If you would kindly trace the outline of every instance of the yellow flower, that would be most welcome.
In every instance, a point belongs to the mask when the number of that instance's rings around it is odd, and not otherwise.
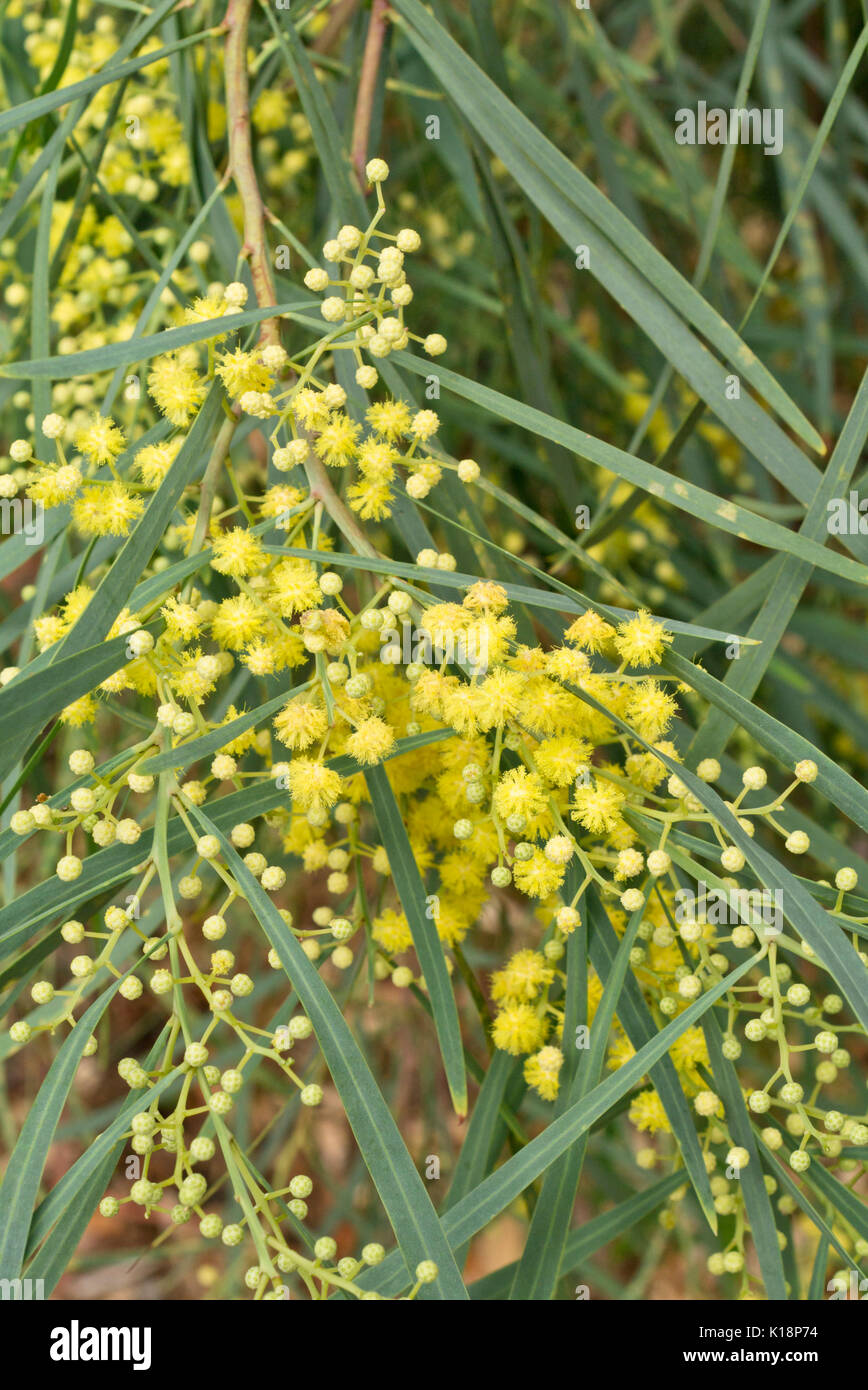
[[[545,1040],[547,1025],[545,1019],[540,1017],[528,1003],[510,1004],[497,1014],[492,1025],[492,1037],[496,1048],[514,1055],[535,1051]]]
[[[327,424],[329,417],[329,408],[322,397],[324,393],[306,388],[297,392],[292,399],[292,410],[297,419],[308,429],[321,429]]]
[[[625,1034],[619,1033],[609,1047],[607,1063],[608,1067],[613,1070],[619,1069],[635,1055],[635,1049]]]
[[[248,353],[239,348],[231,352],[227,352],[220,355],[216,369],[217,374],[223,382],[229,394],[234,400],[247,391],[265,392],[270,390],[274,383],[273,376],[263,364],[258,361],[253,353]]]
[[[154,109],[149,112],[145,124],[145,128],[149,142],[155,151],[161,153],[179,144],[183,144],[183,132],[180,122],[173,112],[167,109],[158,110]]]
[[[267,558],[257,537],[244,527],[236,527],[229,531],[222,533],[214,539],[213,548],[212,568],[219,572],[236,578],[245,577],[259,572],[267,566]]]
[[[360,427],[345,414],[341,413],[334,416],[318,435],[314,445],[315,452],[328,466],[337,467],[344,465],[354,457],[356,449],[356,441]]]
[[[74,623],[85,610],[93,597],[93,591],[85,584],[81,584],[67,595],[63,603],[63,617],[70,624]]]
[[[657,739],[667,728],[677,713],[677,703],[656,680],[645,680],[632,687],[626,705],[625,713],[627,722],[644,738],[650,741]]]
[[[531,678],[526,683],[519,716],[523,725],[535,736],[542,738],[552,735],[568,732],[575,734],[579,730],[578,722],[582,715],[582,702],[555,682],[540,676]]]
[[[27,496],[35,502],[40,502],[47,507],[57,506],[70,500],[78,490],[81,484],[81,473],[77,466],[68,464],[59,466],[51,465],[39,470],[34,481],[28,484],[26,491]]]
[[[88,425],[77,430],[74,436],[74,445],[91,463],[106,464],[113,461],[125,449],[126,441],[124,435],[111,418],[96,414]]]
[[[621,659],[629,666],[649,666],[659,663],[667,647],[673,639],[673,634],[668,632],[647,610],[640,610],[636,617],[618,624],[614,644]]]
[[[643,791],[653,791],[668,774],[668,769],[653,753],[631,754],[625,761],[624,769],[631,782]]]
[[[74,503],[72,511],[73,521],[79,532],[85,537],[107,535],[126,535],[135,520],[145,508],[142,499],[129,492],[122,483],[115,482],[108,485],[98,485],[86,486]]]
[[[409,949],[412,945],[412,937],[405,913],[387,909],[372,920],[372,937],[390,954],[399,954]]]
[[[492,610],[499,613],[506,608],[508,603],[507,591],[499,584],[492,581],[477,581],[468,590],[463,602],[463,606],[474,611]]]
[[[146,486],[156,489],[162,483],[176,457],[183,442],[182,436],[169,441],[147,446],[140,450],[135,459],[135,465]]]
[[[185,324],[196,324],[209,321],[223,316],[228,307],[225,299],[222,293],[209,294],[205,296],[194,299],[193,304],[183,311],[183,320]],[[192,362],[184,354],[183,361],[189,366],[193,366]],[[217,341],[225,338],[226,334],[218,336]],[[185,350],[181,350],[180,357]]]
[[[629,1109],[629,1117],[632,1122],[639,1130],[653,1133],[662,1130],[668,1132],[672,1129],[660,1098],[655,1090],[649,1089],[638,1094],[633,1100]]]
[[[410,430],[415,438],[424,441],[436,435],[440,424],[438,415],[432,410],[425,409],[419,411],[412,417]]]
[[[379,521],[391,516],[391,506],[393,495],[387,483],[374,481],[361,480],[352,484],[347,490],[347,498],[352,509],[360,515],[362,519]]]
[[[360,471],[370,483],[390,483],[394,477],[395,464],[399,457],[395,448],[372,435],[359,446],[357,461]]]
[[[538,777],[524,768],[520,767],[508,771],[501,776],[495,789],[493,797],[494,808],[500,818],[505,819],[513,815],[522,815],[528,818],[538,814],[545,809],[546,802],[542,784]]]
[[[190,160],[188,148],[181,141],[163,154],[160,161],[160,173],[163,181],[174,187],[180,187],[189,182],[190,176]]]
[[[307,658],[307,653],[300,636],[296,633],[283,629],[278,633],[273,634],[269,629],[268,639],[275,655],[275,668],[278,672],[286,667],[293,667],[304,663]]]
[[[226,744],[222,745],[219,751],[235,756],[239,756],[253,746],[257,740],[257,732],[255,727],[251,727]],[[222,723],[229,724],[239,717],[239,712],[232,703],[227,710]]]
[[[625,800],[625,793],[613,784],[595,779],[593,785],[589,787],[580,786],[575,789],[573,800],[571,818],[589,831],[596,834],[605,834],[615,829],[621,821],[620,810]]]
[[[188,641],[197,634],[202,624],[202,620],[192,605],[181,601],[177,596],[173,595],[166,600],[160,611],[166,623],[167,635],[174,640]]]
[[[517,888],[529,896],[540,898],[545,898],[556,892],[563,882],[565,872],[563,868],[550,862],[540,850],[535,850],[531,860],[516,862],[513,867],[514,882]]]
[[[561,647],[553,650],[547,654],[545,665],[547,673],[561,680],[577,685],[587,674],[590,668],[588,658],[584,652],[567,647]]]
[[[287,93],[279,88],[265,88],[257,99],[252,109],[252,122],[255,129],[261,133],[275,132],[285,128],[290,114],[290,106]]]
[[[565,736],[560,736],[544,740],[534,751],[534,761],[538,769],[549,782],[558,787],[568,786],[575,778],[579,768],[587,763],[593,750],[590,745],[582,740]]]
[[[294,758],[289,767],[289,779],[291,796],[298,809],[305,811],[312,809],[322,810],[334,805],[340,794],[340,775],[333,770],[326,767],[324,763],[304,758]]]
[[[482,681],[476,688],[477,716],[480,728],[484,730],[494,728],[516,714],[520,708],[522,680],[520,674],[500,667]],[[466,643],[469,658],[483,654],[470,652],[470,643]]]
[[[162,414],[174,424],[182,427],[186,425],[204,399],[207,389],[207,383],[199,378],[197,371],[177,354],[168,354],[154,360],[148,379],[148,391]]]
[[[278,517],[296,507],[303,501],[304,495],[301,490],[288,484],[279,484],[268,488],[263,497],[259,506],[259,513],[263,518],[270,517]]]
[[[709,1067],[709,1057],[705,1037],[701,1027],[695,1026],[688,1029],[679,1037],[670,1050],[670,1054],[676,1067],[695,1085],[702,1085],[702,1080],[697,1070],[699,1066]]]
[[[101,222],[95,233],[95,240],[111,259],[116,259],[127,254],[133,247],[133,241],[117,217],[111,215]]]
[[[488,896],[484,887],[476,885],[471,886],[465,879],[460,899],[441,897],[440,908],[435,923],[440,940],[451,946],[458,944],[464,937],[475,920]]]
[[[594,611],[589,609],[572,623],[565,632],[564,638],[588,652],[597,653],[602,651],[615,634],[615,628]]]
[[[409,432],[411,421],[410,411],[403,402],[396,400],[389,400],[372,404],[366,412],[366,419],[374,432],[392,441],[396,441]]]
[[[61,722],[74,728],[78,728],[88,723],[92,723],[96,717],[97,709],[96,703],[91,695],[87,694],[74,701],[69,705],[63,708],[60,715]]]
[[[40,651],[44,651],[62,638],[67,629],[67,625],[59,615],[48,614],[37,618],[34,624],[34,630]]]
[[[603,985],[596,973],[591,970],[588,975],[588,1024],[592,1023],[603,994]]]
[[[263,617],[259,608],[253,600],[246,595],[241,594],[220,602],[217,613],[211,621],[211,632],[219,645],[230,650],[242,650],[259,634],[263,624]]]
[[[557,1097],[559,1086],[559,1073],[564,1061],[563,1054],[559,1048],[552,1046],[546,1046],[525,1061],[523,1069],[524,1078],[539,1094],[545,1100],[553,1100]]]
[[[373,765],[379,763],[391,753],[395,746],[394,730],[379,717],[373,716],[360,722],[353,734],[347,739],[346,750],[359,762],[365,765]]]
[[[303,865],[306,872],[313,873],[326,866],[328,858],[328,845],[323,839],[312,841],[305,845],[302,852]]]
[[[512,955],[505,968],[493,974],[491,993],[493,999],[520,1002],[529,1002],[535,999],[542,989],[554,979],[554,970],[547,965],[545,957],[540,953],[528,948]]]
[[[225,133],[227,124],[225,107],[222,101],[210,99],[207,104],[206,120],[207,124],[207,135],[210,142],[216,143],[222,139]]]
[[[316,608],[322,600],[314,566],[306,560],[289,559],[278,562],[270,576],[269,603],[281,616],[289,617],[308,608]]]
[[[273,674],[276,668],[277,656],[274,648],[264,642],[255,642],[246,649],[241,658],[242,662],[253,674],[261,676]]]
[[[464,635],[464,642],[469,662],[483,669],[505,661],[508,655],[509,645],[515,637],[515,620],[507,615],[496,617],[493,613],[486,611],[468,623]]]
[[[307,701],[300,700],[288,703],[275,718],[274,725],[278,739],[286,746],[294,750],[303,749],[324,736],[328,727],[328,720],[325,710]]]

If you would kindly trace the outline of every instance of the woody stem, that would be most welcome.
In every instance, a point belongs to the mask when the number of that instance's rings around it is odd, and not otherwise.
[[[243,212],[243,239],[242,254],[248,258],[257,303],[260,308],[271,307],[277,303],[273,277],[266,244],[264,207],[254,169],[250,133],[249,87],[247,67],[247,39],[252,0],[229,0],[226,13],[225,85],[229,146],[229,167],[237,188]],[[260,325],[260,345],[279,344],[279,327],[277,319],[267,319]]]
[[[248,257],[258,305],[263,307],[275,306],[277,301],[265,234],[265,211],[254,168],[250,132],[249,89],[247,67],[247,39],[252,0],[229,0],[226,15],[225,85],[229,138],[229,164],[242,204],[244,228],[243,252]],[[336,525],[357,553],[372,557],[377,553],[367,538],[356,517],[338,496],[322,462],[311,452],[304,465],[312,498],[321,501]],[[260,330],[260,345],[279,344],[279,327],[276,318],[263,321]]]
[[[352,163],[362,188],[366,188],[365,170],[379,67],[384,43],[388,0],[373,0],[357,95],[352,136]]]

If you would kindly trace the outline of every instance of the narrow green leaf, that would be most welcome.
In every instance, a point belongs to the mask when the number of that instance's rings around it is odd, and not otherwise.
[[[563,1275],[579,1268],[586,1259],[624,1233],[631,1230],[647,1215],[656,1209],[683,1181],[683,1173],[676,1171],[661,1179],[651,1187],[625,1200],[612,1209],[596,1217],[568,1235],[562,1258],[559,1274]],[[517,1260],[475,1281],[469,1287],[470,1300],[495,1301],[506,1301],[518,1264]]]
[[[728,500],[723,500],[697,485],[677,477],[650,463],[478,383],[438,366],[440,386],[540,436],[552,439],[625,479],[652,496],[706,522],[716,528],[771,549],[794,555],[861,585],[868,583],[865,567]],[[431,368],[422,360],[403,350],[393,355],[400,365],[419,375],[426,375]],[[820,474],[814,469],[802,489],[808,498],[813,497]],[[788,475],[797,495],[794,476]]]
[[[721,798],[686,767],[652,746],[623,721],[578,687],[569,686],[580,698],[611,720],[620,730],[657,757],[672,775],[677,775],[706,810],[711,812],[732,841],[741,851],[763,885],[781,894],[782,913],[801,938],[805,940],[838,984],[863,1026],[868,1028],[868,972],[841,927],[820,908],[792,874],[779,864],[770,853],[754,842]]]
[[[692,1110],[685,1095],[673,1061],[667,1054],[648,1072],[649,1078],[660,1098],[678,1145],[699,1205],[712,1231],[717,1231],[717,1217]],[[626,978],[619,1005],[618,1019],[637,1053],[657,1035],[657,1026],[635,977],[630,973]],[[613,971],[618,951],[618,938],[607,915],[599,911],[596,902],[592,901],[594,929],[590,940],[591,960],[600,981],[606,981]]]
[[[236,852],[228,838],[210,818],[191,804],[191,813],[207,833],[218,836],[226,862],[275,951],[314,1028],[317,1040],[372,1178],[393,1229],[406,1264],[407,1278],[421,1260],[432,1259],[438,1264],[438,1278],[428,1289],[434,1298],[457,1300],[467,1299],[467,1292],[430,1198],[365,1059],[331,993],[274,906]]]
[[[426,892],[416,864],[398,804],[384,767],[365,768],[364,774],[382,844],[386,851],[399,900],[406,916],[432,1008],[435,1027],[454,1109],[461,1117],[467,1112],[467,1086],[458,1013],[442,945],[437,934],[436,923],[429,914]]]
[[[506,1136],[506,1126],[502,1119],[501,1110],[507,1089],[519,1066],[519,1060],[502,1051],[495,1051],[489,1060],[476,1101],[471,1111],[470,1118],[444,1205],[444,1210],[451,1208],[486,1176]]]
[[[744,1147],[750,1156],[750,1161],[739,1173],[739,1180],[767,1299],[785,1300],[787,1296],[783,1266],[771,1200],[767,1191],[753,1130],[744,1100],[742,1086],[735,1068],[722,1051],[723,1036],[719,1023],[713,1014],[706,1014],[702,1022],[716,1092],[723,1103],[726,1121],[733,1144]]]
[[[174,351],[183,346],[212,340],[240,329],[306,306],[306,302],[279,304],[270,308],[256,308],[167,330],[143,337],[132,336],[119,342],[66,355],[0,365],[0,377],[15,379],[35,378],[56,380],[95,375],[108,370],[145,361],[152,357]]]
[[[90,1143],[87,1149],[63,1175],[35,1210],[27,1238],[27,1258],[31,1256],[59,1220],[64,1219],[59,1234],[63,1229],[71,1206],[78,1201],[95,1173],[101,1170],[109,1154],[116,1154],[126,1132],[130,1127],[131,1116],[154,1101],[184,1075],[184,1067],[178,1067],[152,1083],[147,1092],[134,1092],[122,1106],[109,1126]],[[156,1045],[148,1064],[153,1065]]]
[[[509,1296],[510,1300],[552,1300],[556,1288],[583,1166],[588,1137],[586,1132],[547,1169],[533,1214],[525,1246]],[[599,1082],[611,1028],[629,966],[629,958],[644,911],[644,906],[630,918],[620,943],[612,970],[603,982],[604,989],[595,1014],[587,1054],[582,1056],[565,1100],[567,1106],[580,1100]],[[564,1029],[564,1047],[572,1047],[575,1034],[571,1035]]]
[[[292,21],[282,28],[270,7],[266,7],[266,16],[279,42],[303,109],[308,121],[335,212],[342,222],[366,224],[365,202],[350,173],[350,165],[332,109],[310,60],[307,50],[298,35]]]
[[[21,1276],[33,1208],[50,1146],[86,1044],[96,1024],[108,1006],[121,983],[118,978],[86,1011],[72,1029],[51,1066],[32,1104],[8,1164],[0,1191],[0,1278],[17,1278]]]
[[[290,688],[253,709],[244,713],[208,734],[181,744],[147,759],[139,768],[140,772],[153,775],[168,769],[179,770],[184,769],[194,762],[206,757],[237,738],[248,729],[262,722],[285,705],[294,692]]]
[[[119,637],[99,645],[88,647],[29,677],[26,669],[0,692],[0,778],[5,777],[37,730],[68,704],[90,691],[125,664],[127,637]]]
[[[592,254],[591,269],[652,336],[661,350],[669,356],[677,339],[683,338],[685,350],[697,358],[706,355],[708,367],[714,359],[701,351],[698,341],[683,329],[669,305],[701,331],[812,448],[825,451],[819,435],[770,374],[723,319],[669,263],[617,208],[511,103],[426,10],[419,0],[395,0],[395,9],[403,17],[409,37],[465,115],[572,249],[592,229],[596,263]],[[720,399],[714,399],[714,389],[686,354],[678,367],[715,410],[723,419],[724,409],[721,372],[719,384]],[[657,314],[640,317],[640,303],[653,298]],[[781,436],[780,446],[791,461],[800,455]],[[739,434],[741,423],[726,421]],[[654,338],[654,317],[659,328]]]
[[[793,556],[777,559],[770,579],[769,590],[757,617],[750,629],[750,635],[759,645],[732,662],[723,684],[727,690],[736,690],[748,699],[753,695],[790,623],[812,574],[812,566]],[[800,537],[822,543],[828,536],[829,504],[837,499],[845,499],[868,433],[868,376],[865,372],[827,468],[799,529]],[[737,725],[737,719],[717,704],[707,716],[691,744],[689,755],[694,760],[719,756]]]
[[[824,1301],[826,1292],[826,1275],[830,1246],[829,1238],[821,1236],[817,1249],[812,1270],[807,1296],[807,1301]]]
[[[177,52],[199,43],[208,36],[208,31],[203,31],[166,46],[125,62],[108,64],[98,72],[73,84],[44,94],[13,107],[0,115],[0,136],[11,130],[19,129],[42,116],[82,97],[88,97],[108,84],[119,81]],[[162,9],[164,14],[172,5],[164,5]]]
[[[737,967],[674,1020],[663,1028],[615,1073],[597,1086],[584,1098],[572,1106],[444,1215],[443,1226],[451,1246],[459,1247],[497,1215],[598,1119],[605,1114],[647,1072],[661,1059],[681,1034],[696,1023],[756,962],[759,957],[753,957]],[[399,1279],[406,1278],[390,1255],[375,1271],[361,1276],[360,1283],[382,1293],[394,1291]]]

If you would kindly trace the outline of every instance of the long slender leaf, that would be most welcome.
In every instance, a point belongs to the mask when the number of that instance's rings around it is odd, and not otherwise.
[[[598,1085],[585,1097],[574,1105],[479,1185],[443,1217],[443,1226],[452,1247],[459,1246],[484,1226],[625,1094],[669,1049],[680,1035],[700,1019],[707,1010],[756,963],[754,957],[739,966],[662,1029],[614,1074]],[[376,1270],[362,1277],[361,1283],[382,1293],[395,1291],[404,1275],[391,1255]]]
[[[422,1260],[435,1260],[439,1271],[437,1281],[427,1287],[435,1298],[467,1299],[466,1290],[431,1201],[366,1061],[331,994],[273,904],[233,848],[227,836],[200,809],[192,808],[192,814],[207,833],[217,835],[226,861],[276,953],[312,1025],[358,1144],[384,1205],[409,1272]]]
[[[467,1110],[467,1087],[458,1014],[453,990],[436,928],[436,920],[429,916],[425,888],[416,865],[398,805],[384,767],[365,768],[365,776],[376,821],[399,898],[408,922],[425,981],[452,1101],[457,1114],[464,1116]]]

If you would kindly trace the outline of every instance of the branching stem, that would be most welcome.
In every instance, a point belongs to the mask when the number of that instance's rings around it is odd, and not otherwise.
[[[367,181],[365,171],[378,75],[385,37],[388,0],[373,0],[356,101],[353,130],[351,160],[361,188],[365,189]]]

